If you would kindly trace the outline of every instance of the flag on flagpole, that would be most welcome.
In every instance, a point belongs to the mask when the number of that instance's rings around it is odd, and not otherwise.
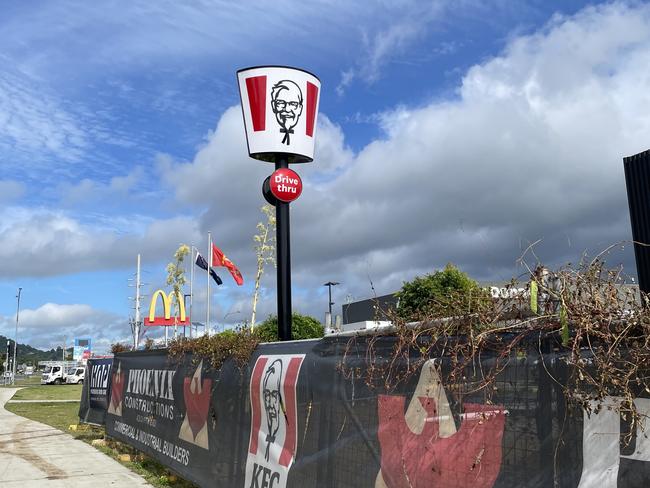
[[[210,275],[219,286],[223,283],[222,280],[213,269],[208,267],[207,261],[197,252],[197,256],[195,262],[197,266],[207,271],[209,271]]]
[[[239,270],[230,259],[226,257],[224,253],[213,243],[212,246],[212,262],[213,266],[222,266],[227,268],[237,284],[240,286],[243,285],[243,279],[242,275]]]

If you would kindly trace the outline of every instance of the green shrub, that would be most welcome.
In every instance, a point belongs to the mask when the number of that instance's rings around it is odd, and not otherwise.
[[[318,320],[310,316],[304,315],[297,313],[292,313],[292,339],[296,340],[305,339],[320,338],[324,336],[324,327]],[[278,335],[278,325],[277,316],[272,315],[255,327],[254,332],[255,336],[262,342],[275,342],[279,340]]]

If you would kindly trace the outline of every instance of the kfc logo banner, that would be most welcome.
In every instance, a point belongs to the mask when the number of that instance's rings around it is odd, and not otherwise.
[[[256,361],[250,381],[251,423],[251,431],[247,458],[245,484],[245,488],[258,488],[265,487],[286,488],[289,471],[296,455],[297,441],[297,408],[296,387],[301,366],[306,355],[300,355],[262,355]]]
[[[183,388],[186,411],[179,434],[180,439],[198,446],[204,449],[209,449],[208,426],[207,421],[212,389],[212,379],[203,379],[202,368],[203,370],[203,361],[200,361],[193,376],[188,378],[184,378]]]
[[[466,403],[460,428],[456,427],[448,399],[433,360],[429,360],[422,367],[418,384],[405,411],[405,397],[400,395],[378,395],[379,424],[377,433],[381,449],[381,468],[376,480],[375,488],[473,487],[478,488],[492,488],[500,471],[502,455],[502,438],[504,433],[506,412],[503,406]]]
[[[237,74],[249,153],[250,157],[274,163],[278,154],[287,155],[289,163],[312,162],[314,155],[315,134],[320,94],[320,80],[312,74],[299,69],[284,67],[268,66],[240,70]]]

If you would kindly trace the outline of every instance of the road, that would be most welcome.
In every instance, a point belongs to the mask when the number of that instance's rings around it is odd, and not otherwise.
[[[91,446],[49,426],[20,417],[5,410],[4,405],[15,393],[16,389],[0,388],[0,487],[5,488],[92,488],[103,487],[126,488],[151,486],[141,477]]]

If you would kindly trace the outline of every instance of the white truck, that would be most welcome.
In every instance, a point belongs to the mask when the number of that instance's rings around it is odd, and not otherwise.
[[[58,385],[66,383],[67,372],[72,368],[76,368],[79,364],[75,361],[39,361],[39,367],[44,367],[40,383],[44,385],[47,384],[53,384]]]
[[[52,384],[59,385],[65,382],[65,377],[64,370],[62,365],[51,365],[45,367],[41,380],[41,384]]]
[[[85,367],[76,367],[69,371],[66,377],[66,383],[71,384],[83,384],[84,379],[85,375]]]

